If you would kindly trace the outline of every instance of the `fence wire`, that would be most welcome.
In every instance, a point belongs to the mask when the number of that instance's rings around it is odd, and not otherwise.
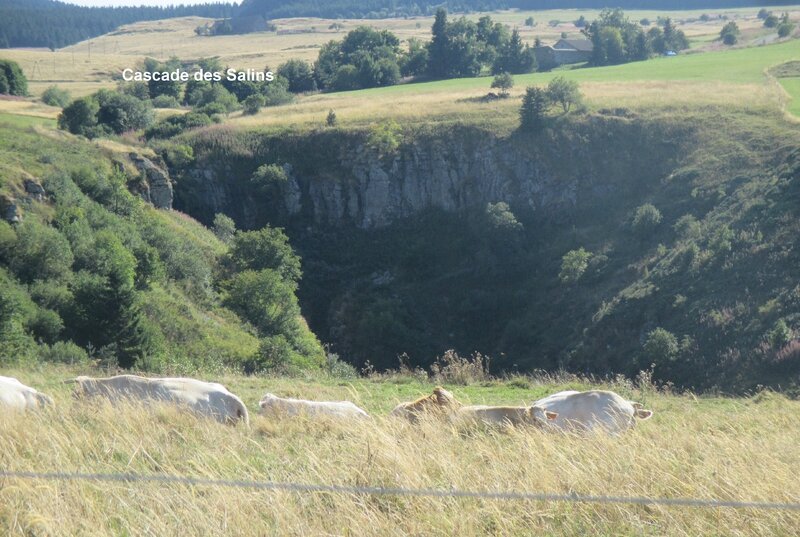
[[[493,500],[511,500],[605,504],[627,504],[657,506],[673,506],[719,508],[789,510],[800,511],[800,503],[791,503],[721,500],[717,499],[617,496],[542,493],[534,492],[460,490],[455,488],[443,489],[334,485],[267,481],[228,480],[167,475],[148,475],[128,473],[106,474],[95,473],[39,472],[4,471],[0,472],[0,479],[21,479],[59,481],[81,481],[177,484],[195,487],[205,486],[305,493],[329,493],[359,495],[379,495],[451,498],[469,498]]]

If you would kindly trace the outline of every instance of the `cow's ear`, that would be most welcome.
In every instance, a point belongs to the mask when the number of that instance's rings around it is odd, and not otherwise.
[[[642,409],[636,409],[635,414],[637,418],[644,420],[646,420],[652,417],[654,411]]]
[[[545,415],[548,420],[554,420],[557,418],[558,414],[555,412],[545,410]]]

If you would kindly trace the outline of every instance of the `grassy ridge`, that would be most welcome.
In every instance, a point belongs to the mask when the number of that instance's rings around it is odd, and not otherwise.
[[[415,428],[385,417],[392,404],[430,391],[432,384],[403,377],[351,381],[226,377],[220,380],[243,397],[252,410],[263,392],[320,399],[351,399],[366,408],[375,419],[365,424],[266,419],[253,415],[251,429],[226,427],[163,408],[149,413],[133,407],[116,410],[104,405],[82,405],[72,400],[61,380],[78,372],[73,370],[47,369],[36,371],[4,371],[55,395],[57,410],[31,415],[1,414],[0,466],[14,471],[119,472],[181,475],[217,479],[265,480],[346,485],[511,491],[792,502],[800,498],[800,485],[794,477],[800,429],[800,404],[766,392],[746,399],[699,398],[658,393],[646,385],[615,384],[610,387],[655,409],[655,416],[621,438],[561,436],[521,430],[467,431],[429,422]],[[187,535],[322,534],[531,535],[792,535],[800,522],[797,512],[549,503],[288,493],[174,485],[126,483],[57,483],[9,479],[0,490],[0,531],[9,535],[45,534]],[[559,389],[588,386],[578,380],[539,381],[521,378],[485,385],[447,386],[463,402],[520,404]]]

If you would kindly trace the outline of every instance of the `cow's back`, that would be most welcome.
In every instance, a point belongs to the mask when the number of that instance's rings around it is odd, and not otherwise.
[[[601,430],[612,433],[624,431],[633,425],[634,409],[630,402],[613,392],[600,390],[592,390],[583,392],[571,391],[560,392],[544,398],[533,404],[558,414],[555,420],[551,421],[552,425],[562,430],[581,431]]]
[[[30,387],[23,384],[15,378],[0,376],[0,407],[10,408],[20,410],[25,410],[53,404],[52,398]]]
[[[76,379],[84,396],[103,396],[112,401],[127,400],[144,403],[159,402],[171,403],[188,408],[199,415],[210,417],[224,423],[239,421],[249,422],[249,416],[246,407],[242,401],[220,384],[187,378],[149,378],[132,375],[120,375],[114,377],[97,379],[82,377]]]

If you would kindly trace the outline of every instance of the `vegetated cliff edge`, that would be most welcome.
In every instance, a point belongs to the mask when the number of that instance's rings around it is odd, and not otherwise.
[[[315,333],[349,361],[381,367],[396,367],[398,354],[407,353],[411,363],[426,366],[447,348],[491,354],[495,371],[542,369],[634,374],[655,364],[655,378],[694,388],[752,389],[756,384],[787,386],[786,378],[800,371],[800,292],[794,267],[800,266],[800,208],[789,202],[798,192],[800,133],[778,117],[714,111],[646,119],[606,113],[556,120],[538,135],[501,135],[472,125],[445,125],[404,131],[380,126],[366,131],[256,132],[217,127],[185,136],[177,142],[192,145],[195,159],[170,173],[175,180],[175,206],[208,223],[220,212],[233,217],[240,228],[257,228],[267,224],[283,226],[303,259],[304,276],[298,291],[304,313]],[[257,170],[268,164],[284,169],[285,179],[263,182]]]

